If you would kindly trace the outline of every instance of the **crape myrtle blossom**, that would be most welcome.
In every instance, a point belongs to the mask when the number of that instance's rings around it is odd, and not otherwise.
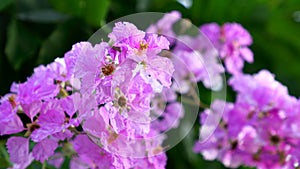
[[[169,145],[163,145],[168,136],[163,133],[179,126],[181,120],[187,113],[180,101],[184,101],[184,95],[192,96],[194,84],[202,83],[206,88],[216,91],[222,89],[223,72],[229,72],[230,79],[228,83],[237,94],[236,101],[231,103],[216,99],[200,116],[200,123],[204,124],[207,117],[215,112],[222,115],[221,121],[215,132],[204,142],[197,142],[194,148],[195,152],[199,152],[208,160],[218,160],[228,167],[237,167],[244,165],[262,169],[275,168],[298,168],[300,156],[299,100],[289,95],[287,88],[275,80],[270,72],[263,70],[254,75],[245,75],[242,71],[244,61],[253,62],[253,55],[248,47],[252,42],[251,35],[238,23],[226,23],[222,26],[213,23],[196,28],[199,32],[197,36],[176,35],[173,26],[180,21],[180,13],[173,11],[149,27],[145,33],[130,22],[119,22],[114,25],[112,32],[108,34],[109,41],[93,45],[89,42],[76,43],[64,56],[47,65],[38,66],[25,83],[12,83],[11,92],[0,98],[0,135],[18,134],[9,138],[6,145],[13,168],[26,168],[34,161],[60,168],[66,159],[70,159],[70,168],[152,169],[165,169],[167,159],[165,150]],[[225,63],[226,69],[223,68],[217,56]],[[198,107],[200,99],[193,98]],[[221,107],[225,103],[224,112]]]
[[[201,153],[208,160],[218,159],[225,165],[229,167],[236,167],[243,165],[256,167],[260,169],[275,168],[295,168],[299,163],[300,158],[299,154],[300,136],[299,134],[300,130],[299,120],[300,102],[294,97],[289,95],[287,88],[275,80],[273,75],[266,70],[262,70],[254,75],[238,75],[234,76],[230,79],[229,83],[237,93],[237,97],[235,103],[226,103],[221,123],[212,136],[204,143],[196,143],[194,150]],[[207,115],[216,111],[222,111],[218,108],[220,100],[216,100],[212,105],[210,109],[205,110],[201,117],[201,123],[203,123]]]
[[[17,169],[18,168],[27,168],[34,159],[32,155],[33,154],[29,152],[29,139],[21,137],[11,137],[6,143],[9,155],[10,155],[10,159],[13,164],[13,168]]]
[[[150,33],[146,33],[138,30],[133,24],[126,22],[122,23],[117,23],[112,32],[108,35],[113,43],[114,47],[115,47],[126,53],[127,57],[137,63],[136,70],[142,74],[142,76],[151,76],[152,81],[149,82],[151,86],[155,89],[157,85],[157,80],[163,87],[169,87],[171,84],[171,77],[174,71],[173,63],[167,58],[159,56],[158,55],[161,51],[165,49],[169,49],[169,42],[166,38],[162,36],[158,36],[157,34]],[[120,36],[119,31],[126,32],[126,35]],[[133,75],[135,75],[135,71]]]
[[[79,156],[72,159],[70,164],[70,168],[97,168],[98,165],[104,168],[130,168],[133,166],[138,169],[147,168],[152,168],[161,169],[165,168],[166,158],[166,154],[160,154],[156,156],[151,157],[137,158],[128,158],[113,154],[107,152],[95,144],[85,135],[78,135],[72,142],[74,149],[78,154]],[[95,150],[92,153],[91,150]]]
[[[215,23],[211,23],[209,24],[205,24],[200,27],[200,31],[209,38],[209,40],[213,43],[214,47],[218,50],[220,56],[224,61],[227,71],[232,74],[240,73],[244,65],[244,61],[251,63],[253,62],[253,55],[252,51],[247,47],[252,44],[252,40],[251,36],[240,24],[236,23],[226,23],[221,26]]]
[[[18,133],[24,131],[24,136],[10,137],[7,143],[7,148],[14,168],[27,168],[33,160],[53,165],[57,167],[61,166],[65,156],[71,157],[71,168],[145,168],[151,168],[164,169],[166,164],[166,156],[161,146],[164,139],[158,128],[152,127],[150,113],[153,109],[151,105],[155,95],[171,88],[171,78],[174,68],[171,60],[165,57],[159,56],[160,51],[169,49],[169,41],[162,36],[146,33],[137,29],[133,24],[125,22],[117,24],[109,36],[112,40],[108,43],[102,42],[94,46],[87,42],[81,42],[74,45],[70,51],[65,54],[64,58],[58,58],[52,63],[35,68],[32,76],[22,83],[14,83],[11,88],[11,93],[2,97],[0,102],[1,112],[1,135]],[[176,120],[176,126],[178,126],[178,118],[182,117],[182,110],[179,116],[175,110],[168,110],[171,124],[172,119]],[[174,92],[172,102],[176,102],[176,96]],[[29,142],[33,141],[33,148],[29,148]],[[69,151],[61,152],[57,150],[63,148]]]
[[[181,19],[181,14],[177,11],[171,11],[173,12],[166,13],[157,23],[150,25],[146,31],[146,32],[153,33],[157,33],[157,34],[165,36],[170,41],[171,45],[171,46],[176,44],[173,44],[176,42],[177,36],[175,32],[173,30],[173,25]]]
[[[201,50],[186,51],[188,50],[174,49],[174,57],[172,58],[173,62],[176,67],[182,68],[177,70],[174,73],[174,78],[180,85],[177,91],[181,90],[182,93],[187,93],[190,89],[191,83],[202,82],[206,88],[218,91],[222,88],[222,74],[224,70],[223,66],[218,62],[217,55],[214,53],[204,53],[198,52]],[[175,90],[176,90],[176,86],[173,86]]]
[[[173,25],[177,22],[183,21],[182,27],[190,27],[190,24],[184,25],[184,20],[180,20],[180,15],[177,11],[173,11],[168,13],[160,20],[156,24],[152,24],[147,31],[157,33],[168,37],[172,43],[172,53],[165,52],[165,55],[171,59],[176,69],[173,75],[174,81],[178,84],[172,86],[174,90],[180,93],[187,93],[190,89],[192,83],[202,82],[204,85],[206,87],[213,90],[220,90],[222,87],[222,73],[225,71],[221,63],[219,63],[218,55],[218,51],[215,50],[211,44],[210,40],[201,34],[201,30],[200,29],[197,36],[180,35],[176,35],[173,29]]]
[[[21,119],[18,117],[17,112],[18,110],[17,105],[15,101],[15,95],[13,94],[6,94],[0,101],[0,111],[1,109],[0,118],[0,124],[1,126],[0,131],[0,135],[17,133],[23,131],[24,129]]]
[[[162,93],[159,94],[155,96],[155,99],[153,99],[151,109],[150,115],[153,120],[151,124],[152,128],[162,132],[164,131],[168,131],[169,129],[176,128],[179,126],[180,120],[184,115],[184,109],[181,103],[180,103],[176,100],[177,96],[174,90],[170,88],[164,88]]]
[[[103,104],[105,108],[101,108],[103,116],[109,115],[106,124],[112,126],[113,132],[117,133],[125,131],[126,135],[130,136],[147,134],[150,129],[150,120],[149,116],[150,108],[150,102],[155,92],[160,92],[163,87],[169,87],[171,84],[171,76],[174,70],[172,63],[169,59],[158,56],[162,49],[168,49],[169,42],[164,37],[153,34],[148,35],[138,29],[131,23],[123,22],[125,23],[117,23],[113,30],[109,35],[113,44],[112,48],[108,43],[103,42],[94,46],[88,43],[83,44],[81,51],[79,53],[75,67],[75,77],[81,79],[81,93],[95,96],[98,104]],[[111,53],[112,49],[115,51]]]

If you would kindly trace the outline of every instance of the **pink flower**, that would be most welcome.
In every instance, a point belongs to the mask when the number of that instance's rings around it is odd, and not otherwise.
[[[29,139],[21,137],[13,137],[9,138],[6,144],[8,151],[8,152],[10,155],[10,159],[13,164],[13,168],[17,168],[24,169],[28,167],[26,166],[29,166],[33,160],[32,152],[31,154],[29,151]]]
[[[165,14],[161,19],[157,21],[158,22],[149,26],[149,28],[145,31],[148,33],[155,33],[161,35],[162,35],[168,38],[172,45],[175,41],[176,35],[174,31],[173,30],[173,26],[177,21],[181,19],[181,14],[177,11],[172,11],[170,12]]]
[[[211,40],[214,45],[218,50],[221,58],[224,60],[227,71],[233,74],[240,73],[244,65],[244,61],[251,63],[253,62],[253,55],[252,51],[247,47],[252,44],[252,39],[250,35],[240,24],[234,23],[225,23],[224,25],[220,26],[215,23],[210,24],[206,24],[201,26],[200,30]]]
[[[49,157],[54,155],[54,152],[57,147],[58,147],[58,143],[55,140],[51,139],[44,139],[36,144],[33,149],[32,152],[33,157],[37,160],[38,160],[42,163],[49,158]]]
[[[17,104],[15,101],[15,96],[10,94],[3,97],[0,102],[0,124],[1,126],[0,131],[0,135],[11,134],[17,133],[24,130],[24,128],[21,119],[18,117],[17,112]]]
[[[74,149],[77,153],[78,154],[78,158],[73,158],[71,162],[71,168],[77,168],[77,165],[80,164],[79,166],[86,166],[89,168],[96,168],[96,166],[100,166],[104,168],[111,169],[115,168],[112,165],[113,160],[112,155],[106,152],[106,151],[99,147],[95,144],[85,135],[78,135],[74,140],[72,143]]]
[[[299,137],[300,126],[298,122],[300,118],[300,102],[294,97],[289,95],[286,87],[275,80],[273,75],[265,69],[254,75],[237,74],[231,79],[229,83],[237,93],[235,104],[227,103],[219,126],[210,138],[204,143],[197,142],[194,151],[202,153],[205,158],[209,160],[218,159],[226,166],[231,167],[237,167],[241,165],[256,167],[260,169],[273,168],[293,168],[292,165],[298,163],[300,159],[298,154],[294,154],[299,148],[300,142]],[[202,125],[207,114],[214,112],[221,113],[217,101],[212,104],[211,109],[207,109],[201,117],[202,119],[201,123]]]

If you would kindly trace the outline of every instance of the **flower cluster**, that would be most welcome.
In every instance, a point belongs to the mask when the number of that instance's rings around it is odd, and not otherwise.
[[[224,110],[219,108],[221,100],[217,100],[212,104],[211,109],[205,110],[201,117],[202,124],[207,115],[219,111],[224,111],[220,125],[211,137],[203,143],[198,142],[195,147],[195,152],[201,152],[207,160],[220,159],[227,167],[237,167],[241,165],[254,166],[261,169],[274,168],[291,168],[298,167],[300,158],[299,154],[300,138],[300,124],[298,123],[300,118],[300,102],[294,97],[288,95],[287,88],[274,80],[274,76],[269,72],[265,70],[261,70],[260,72],[254,75],[245,75],[235,76],[230,79],[229,83],[238,94],[235,103],[226,103]]]
[[[211,24],[206,24],[200,27],[201,32],[207,36],[219,52],[220,58],[224,60],[225,65],[228,72],[234,74],[240,73],[244,65],[244,60],[250,63],[254,62],[253,61],[253,55],[252,51],[247,47],[252,44],[252,40],[251,36],[240,24],[234,23],[226,23],[221,26],[215,23],[209,23]]]
[[[126,22],[115,23],[112,32],[108,34],[109,42],[103,42],[93,45],[88,42],[81,42],[74,45],[64,56],[45,66],[42,65],[34,69],[34,74],[23,83],[13,83],[10,93],[2,97],[0,101],[0,126],[1,124],[0,135],[9,135],[19,133],[25,134],[10,137],[6,143],[13,168],[27,168],[34,160],[59,168],[67,156],[70,160],[70,168],[153,168],[160,169],[165,168],[166,160],[163,143],[167,136],[163,133],[173,128],[177,128],[184,113],[184,108],[177,96],[189,93],[191,84],[201,81],[209,88],[216,89],[217,83],[211,84],[209,74],[214,73],[220,81],[220,75],[224,70],[218,62],[216,55],[209,59],[209,52],[200,52],[205,47],[189,47],[201,37],[184,36],[179,40],[175,39],[176,34],[172,29],[173,24],[179,21],[180,15],[177,11],[168,14],[155,24],[151,25],[147,32],[141,31],[133,24]],[[206,61],[212,64],[208,70],[205,66]]]
[[[171,77],[174,71],[173,63],[170,59],[157,55],[163,50],[169,49],[169,42],[165,37],[146,33],[137,29],[133,24],[125,22],[116,24],[109,36],[110,42],[102,42],[93,46],[88,41],[75,44],[71,51],[67,52],[63,58],[59,58],[47,66],[40,66],[35,69],[33,75],[23,83],[14,83],[11,88],[11,93],[1,98],[1,135],[18,133],[26,130],[25,137],[15,136],[8,139],[7,146],[14,168],[26,168],[34,159],[43,163],[47,160],[51,164],[57,167],[61,166],[65,155],[71,157],[70,168],[164,168],[166,163],[166,156],[163,151],[162,142],[164,137],[157,135],[161,132],[170,128],[161,128],[158,121],[151,123],[153,119],[150,112],[160,108],[152,106],[154,97],[158,97],[169,90],[171,83]],[[164,100],[164,102],[173,102],[165,109],[167,123],[172,127],[173,119],[180,119],[183,109],[179,113],[180,104],[176,102],[176,97]],[[56,151],[59,147],[70,150],[64,153]],[[32,149],[28,146],[31,139],[35,143]]]
[[[254,75],[243,74],[241,70],[243,66],[243,59],[249,62],[253,62],[253,56],[251,51],[247,47],[251,42],[251,36],[238,24],[232,24],[226,23],[221,28],[215,23],[202,26],[201,29],[217,48],[226,66],[226,70],[232,75],[228,83],[237,94],[236,99],[234,103],[227,102],[222,100],[215,100],[210,107],[200,114],[200,124],[204,124],[209,115],[214,114],[222,114],[221,121],[213,134],[207,139],[200,139],[194,147],[194,151],[202,154],[206,160],[219,160],[226,166],[232,168],[236,168],[242,165],[264,169],[276,168],[293,169],[299,167],[300,156],[299,152],[300,144],[300,126],[299,122],[300,116],[300,100],[288,94],[287,88],[273,78],[275,76],[266,70],[262,70]]]
[[[13,168],[26,168],[34,161],[60,168],[66,159],[70,159],[70,168],[138,169],[142,168],[165,169],[167,158],[164,150],[169,147],[163,143],[169,137],[165,134],[169,129],[179,128],[180,120],[187,114],[196,112],[186,112],[182,102],[198,106],[202,103],[195,89],[200,82],[208,89],[214,91],[224,89],[223,75],[226,71],[230,77],[228,83],[237,94],[234,104],[220,99],[214,101],[200,116],[202,129],[207,125],[215,125],[215,121],[206,120],[214,114],[222,114],[221,121],[211,136],[196,143],[194,151],[199,152],[208,160],[218,160],[228,167],[237,167],[241,165],[253,166],[261,169],[276,168],[290,169],[299,167],[300,154],[298,150],[300,146],[300,100],[289,95],[287,88],[275,80],[273,75],[265,69],[254,75],[243,74],[244,61],[253,62],[253,54],[248,47],[252,42],[250,34],[238,23],[226,23],[221,26],[214,23],[195,28],[186,20],[181,20],[180,12],[174,11],[167,14],[160,20],[149,27],[146,32],[138,29],[134,24],[127,22],[116,22],[108,36],[109,40],[94,45],[89,42],[81,42],[74,45],[64,56],[47,65],[35,68],[32,76],[22,83],[12,83],[11,92],[0,98],[0,135],[11,135],[6,144]],[[192,32],[193,28],[198,34],[192,36],[183,34],[183,32]],[[180,28],[178,33],[173,28],[177,22]],[[222,63],[226,64],[224,69]]]

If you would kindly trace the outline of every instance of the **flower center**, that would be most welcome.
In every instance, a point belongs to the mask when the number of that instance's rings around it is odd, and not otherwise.
[[[125,97],[124,96],[120,96],[122,97],[119,97],[118,101],[118,105],[123,108],[126,106],[127,102]]]
[[[225,29],[224,25],[223,25],[220,30],[220,42],[223,43],[226,41],[226,36]]]
[[[231,150],[235,150],[238,146],[238,143],[235,139],[232,143],[231,141]]]
[[[13,96],[12,94],[8,99],[9,103],[11,104],[12,108],[15,108],[17,105],[15,98],[14,94]]]
[[[141,40],[139,48],[140,50],[144,50],[148,49],[148,44],[142,41]]]
[[[40,125],[35,122],[31,123],[27,123],[26,125],[28,130],[27,131],[25,134],[25,136],[30,136],[31,133],[35,130],[40,128]]]
[[[275,145],[279,144],[280,140],[281,140],[279,136],[275,135],[272,135],[270,138],[271,143],[275,144]]]
[[[111,135],[107,138],[109,139],[107,140],[109,144],[110,144],[115,141],[118,137],[119,135],[117,133],[113,132],[109,134]]]
[[[109,76],[110,75],[114,72],[115,68],[114,64],[108,64],[106,65],[101,68],[102,73],[106,76]]]

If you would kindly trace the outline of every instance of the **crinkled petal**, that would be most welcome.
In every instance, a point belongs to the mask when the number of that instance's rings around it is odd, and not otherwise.
[[[252,63],[253,61],[253,53],[250,49],[246,47],[242,47],[241,49],[240,47],[240,51],[241,55],[247,62]]]
[[[32,151],[33,157],[37,160],[38,160],[43,163],[46,160],[51,156],[53,155],[55,150],[58,146],[58,144],[55,140],[51,139],[45,139],[40,142],[36,144]]]
[[[145,32],[138,30],[136,26],[131,23],[127,22],[117,22],[119,23],[115,23],[115,28],[114,26],[113,30],[108,36],[112,41],[117,42],[117,43],[126,39],[129,38],[141,39],[144,38],[145,34]]]
[[[146,68],[146,70],[151,76],[152,77],[160,81],[160,83],[166,87],[170,87],[172,75],[174,71],[175,70],[172,62],[170,59],[158,56],[148,61],[149,67]]]
[[[0,135],[11,134],[17,133],[23,131],[24,129],[23,124],[20,118],[15,114],[11,119],[10,117],[10,121],[5,122],[1,122],[0,125],[1,126],[0,129]]]
[[[29,139],[22,137],[12,137],[10,138],[9,138],[6,144],[8,151],[9,155],[10,153],[10,158],[11,162],[15,163],[21,166],[25,164],[31,163],[32,159],[31,157],[32,157],[30,153],[29,155]]]

